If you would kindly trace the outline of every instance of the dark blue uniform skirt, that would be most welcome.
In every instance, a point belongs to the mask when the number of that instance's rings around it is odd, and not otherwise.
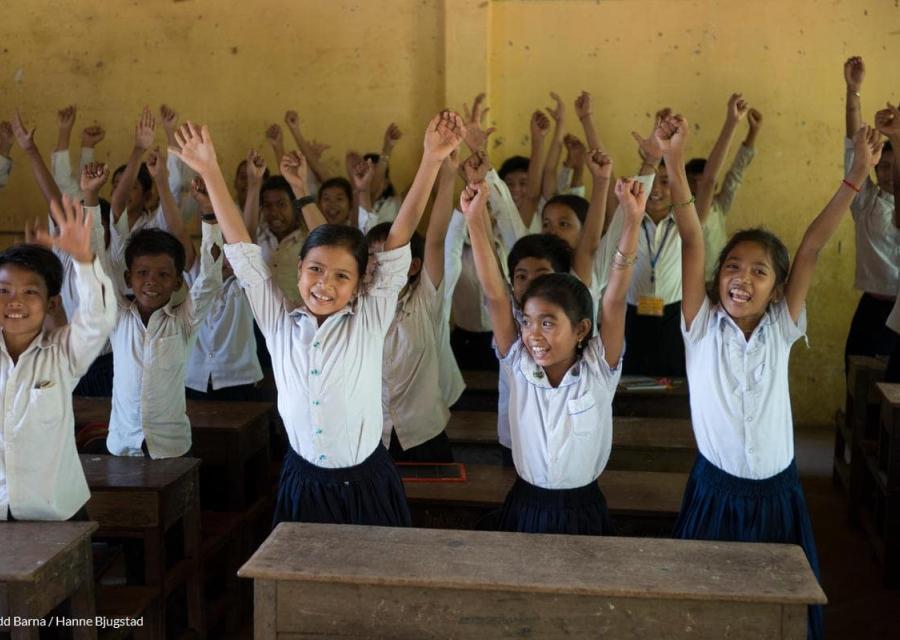
[[[273,527],[282,521],[393,526],[411,526],[411,518],[404,488],[398,472],[386,449],[379,444],[368,458],[356,466],[330,469],[316,466],[305,460],[289,447],[283,462],[273,523]]]
[[[802,547],[817,578],[821,578],[811,523],[794,461],[784,471],[764,480],[743,479],[726,473],[699,454],[687,484],[679,516],[675,526],[674,537],[686,539],[798,544]],[[808,639],[819,639],[823,637],[822,606],[809,606],[808,627]]]
[[[500,513],[497,528],[502,531],[583,535],[613,535],[613,528],[609,516],[605,498],[596,481],[582,487],[570,489],[546,489],[530,484],[517,475],[516,481],[506,498]]]

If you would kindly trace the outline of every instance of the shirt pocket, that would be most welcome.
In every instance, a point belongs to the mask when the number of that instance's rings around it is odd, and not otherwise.
[[[23,421],[24,424],[34,424],[43,428],[53,426],[62,420],[63,406],[64,399],[61,397],[59,384],[51,380],[48,384],[40,382],[44,385],[39,388],[32,388],[29,393],[29,403],[26,415]]]
[[[589,393],[579,397],[571,399],[567,401],[567,410],[572,426],[574,435],[589,435],[597,430],[599,421],[596,398]]]
[[[172,336],[157,338],[154,342],[152,350],[152,360],[154,368],[163,371],[173,371],[179,369],[179,363],[185,360],[184,350],[185,348],[181,336]]]

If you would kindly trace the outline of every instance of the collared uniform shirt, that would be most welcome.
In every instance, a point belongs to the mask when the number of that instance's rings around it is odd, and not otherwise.
[[[89,492],[75,444],[71,393],[104,345],[115,321],[116,304],[111,282],[96,259],[90,264],[75,263],[74,274],[81,302],[80,309],[66,326],[39,334],[14,364],[6,349],[5,341],[0,340],[0,502],[0,520],[6,520],[8,511],[18,520],[65,520],[75,514],[88,500]]]
[[[272,366],[278,392],[278,407],[293,451],[311,463],[324,468],[340,468],[361,464],[381,443],[383,424],[382,397],[382,368],[384,340],[395,314],[399,293],[406,283],[411,260],[409,245],[374,255],[375,267],[372,280],[367,289],[354,303],[331,315],[321,324],[302,306],[289,311],[258,246],[250,243],[226,244],[225,252],[245,292],[272,358]]]
[[[87,147],[81,147],[78,174],[73,174],[69,149],[51,152],[51,172],[54,180],[61,192],[79,200],[83,197],[80,187],[80,176],[85,165],[95,160],[95,149]]]
[[[707,282],[711,282],[714,276],[716,263],[721,251],[727,243],[727,236],[725,218],[733,203],[736,191],[742,183],[743,173],[749,165],[755,155],[755,149],[741,144],[727,173],[720,189],[713,199],[711,207],[703,226],[705,249],[705,277]]]
[[[279,288],[290,306],[295,306],[299,303],[298,275],[299,254],[307,235],[304,229],[300,227],[287,235],[279,241],[263,220],[259,225],[256,237],[257,243],[261,250],[264,261],[270,267],[275,283]]]
[[[198,329],[196,342],[188,357],[185,385],[192,390],[206,393],[211,385],[213,390],[242,385],[254,384],[264,377],[257,355],[253,326],[253,315],[237,277],[232,276],[225,280]],[[199,276],[199,265],[197,262],[187,276],[187,283],[190,287]],[[212,225],[213,243],[221,247],[223,243],[218,225]]]
[[[509,391],[509,417],[512,440],[512,455],[518,475],[531,484],[548,489],[567,489],[585,486],[597,479],[607,464],[612,444],[612,402],[621,373],[621,361],[614,370],[607,365],[600,336],[595,336],[587,342],[581,359],[567,371],[558,388],[551,387],[542,369],[536,365],[521,340],[516,341],[505,358],[500,358],[500,372],[507,380]]]
[[[639,234],[638,249],[638,260],[634,267],[632,282],[627,295],[627,304],[636,306],[642,296],[660,297],[665,305],[679,302],[682,297],[681,241],[672,210],[668,214],[658,225],[653,222],[649,215],[645,214]],[[651,265],[651,256],[656,259],[655,270]]]
[[[190,424],[187,415],[184,389],[187,358],[196,338],[197,331],[222,285],[221,266],[222,255],[213,260],[210,249],[213,243],[211,225],[203,223],[200,253],[200,275],[193,283],[188,297],[180,304],[176,303],[177,292],[167,304],[153,313],[145,327],[136,302],[120,298],[117,322],[110,338],[113,349],[114,372],[112,406],[107,443],[108,450],[115,455],[140,456],[142,443],[146,442],[150,456],[155,459],[182,456],[191,446]]]
[[[771,477],[783,471],[794,460],[793,424],[789,390],[788,369],[790,350],[794,342],[805,335],[806,313],[805,308],[796,323],[792,320],[785,300],[771,304],[748,340],[726,312],[706,298],[688,331],[682,315],[682,328],[685,344],[687,376],[691,390],[690,399],[692,424],[700,453],[718,468],[737,477],[757,480]]]
[[[858,290],[874,294],[893,298],[897,295],[900,284],[900,229],[896,228],[893,222],[894,206],[894,195],[883,191],[867,176],[851,203],[850,208],[854,222],[856,242],[856,263],[855,286]],[[845,173],[849,171],[854,159],[853,142],[845,138]]]
[[[460,250],[451,244],[458,241],[462,234],[458,229],[455,240],[448,231],[445,240],[444,265],[444,277],[440,286],[441,297],[440,321],[437,328],[436,339],[438,350],[439,382],[445,406],[449,407],[457,402],[465,388],[465,384],[450,343],[451,323],[451,316],[454,292],[460,276],[462,265]],[[463,215],[454,210],[453,217],[458,224]]]
[[[392,426],[401,446],[405,450],[421,444],[438,435],[446,426],[450,416],[439,382],[439,352],[437,339],[442,313],[442,286],[435,288],[423,266],[416,284],[400,297],[394,319],[389,328],[384,345],[382,398],[384,410],[383,444],[389,446]]]

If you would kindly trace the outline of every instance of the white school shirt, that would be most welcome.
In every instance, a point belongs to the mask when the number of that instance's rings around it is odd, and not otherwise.
[[[395,314],[399,293],[405,284],[411,260],[409,246],[373,255],[375,269],[367,290],[352,304],[330,316],[321,325],[302,305],[289,312],[258,246],[249,242],[225,245],[225,252],[245,292],[272,359],[272,366],[278,393],[278,408],[292,449],[305,460],[320,467],[339,468],[354,466],[366,460],[381,443],[383,420],[381,390],[384,339]]]
[[[638,260],[634,267],[632,282],[627,295],[627,303],[636,306],[642,296],[653,296],[661,298],[666,305],[678,302],[682,299],[681,240],[672,209],[668,214],[658,225],[654,223],[648,214],[644,214],[638,239]],[[654,271],[651,267],[651,255],[657,259],[655,270],[655,284],[651,284],[651,276]]]
[[[373,205],[373,212],[377,217],[378,223],[391,222],[395,220],[400,208],[402,201],[396,194],[392,196],[378,199]]]
[[[512,440],[512,455],[518,475],[531,484],[548,489],[567,489],[585,486],[597,479],[608,462],[612,443],[612,402],[621,373],[621,360],[614,370],[606,363],[602,341],[598,335],[587,342],[581,358],[567,371],[558,388],[551,387],[542,369],[536,365],[519,337],[505,358],[500,358],[500,376],[506,378],[509,388],[509,417]]]
[[[744,171],[749,165],[755,155],[755,149],[741,144],[719,190],[715,195],[703,227],[705,250],[705,278],[708,283],[714,278],[716,262],[721,251],[727,243],[727,236],[725,218],[733,203],[736,191],[741,185]]]
[[[6,186],[8,182],[12,167],[12,162],[10,158],[0,155],[0,189]]]
[[[51,171],[53,179],[61,192],[79,200],[83,197],[80,186],[80,177],[85,165],[95,160],[95,149],[88,147],[82,147],[80,151],[79,170],[77,174],[73,174],[69,150],[58,150],[51,153]]]
[[[769,478],[783,471],[794,460],[793,423],[789,390],[788,369],[790,350],[794,342],[805,335],[806,325],[805,307],[796,323],[792,320],[785,300],[771,304],[749,339],[745,339],[743,332],[723,309],[706,298],[688,332],[682,315],[682,332],[684,337],[687,375],[691,392],[690,397],[692,424],[700,453],[719,469],[737,477],[756,480]]]
[[[443,285],[435,288],[423,266],[416,284],[408,289],[399,300],[395,315],[385,338],[382,377],[382,402],[384,411],[383,444],[389,446],[392,427],[401,446],[405,451],[432,439],[444,430],[450,416],[439,382],[439,352],[437,338],[442,312]]]
[[[264,261],[272,271],[275,283],[281,291],[285,299],[292,305],[296,305],[299,300],[298,277],[299,254],[307,235],[302,226],[294,230],[279,241],[275,235],[269,229],[265,221],[260,221],[256,236],[256,241],[261,250]]]
[[[97,258],[90,264],[75,263],[74,271],[82,306],[66,326],[39,335],[19,357],[18,362],[14,364],[6,349],[5,341],[0,340],[0,502],[0,520],[6,520],[8,511],[18,520],[66,520],[75,514],[89,499],[89,491],[75,445],[71,392],[104,345],[115,321],[116,305],[111,283]]]
[[[883,191],[867,176],[851,203],[850,208],[854,222],[856,239],[856,264],[855,287],[859,290],[874,294],[893,298],[897,295],[900,284],[900,230],[894,226],[893,219],[895,206],[894,195]],[[852,140],[845,138],[845,173],[849,171],[854,159],[854,149]]]
[[[254,384],[264,378],[257,354],[253,326],[253,316],[245,296],[236,277],[232,276],[225,280],[197,332],[196,342],[188,357],[185,384],[187,388],[206,393],[211,385],[213,390],[242,385]],[[195,263],[185,280],[190,287],[199,276],[199,262]],[[223,244],[219,225],[212,225],[213,243],[222,248]]]
[[[454,292],[460,276],[462,267],[461,245],[457,246],[462,240],[462,231],[457,229],[454,236],[448,231],[445,236],[444,267],[444,277],[441,284],[441,314],[436,336],[438,348],[439,382],[443,394],[445,406],[449,407],[457,402],[465,388],[465,384],[450,343],[452,305]],[[464,219],[459,211],[455,209],[451,217],[464,224]]]
[[[222,285],[221,267],[222,255],[215,259],[211,256],[212,238],[211,225],[203,223],[200,253],[200,273],[182,303],[176,292],[165,306],[154,311],[145,327],[136,302],[121,298],[115,327],[110,337],[113,350],[114,377],[107,447],[113,455],[142,456],[141,444],[145,442],[152,459],[177,457],[186,453],[192,445],[190,423],[186,415],[185,386],[186,361],[195,341],[197,331]]]

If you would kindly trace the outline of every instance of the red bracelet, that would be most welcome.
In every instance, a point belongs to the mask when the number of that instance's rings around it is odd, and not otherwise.
[[[852,183],[846,179],[843,179],[842,182],[845,185],[849,187],[857,193],[861,192],[859,188]]]

